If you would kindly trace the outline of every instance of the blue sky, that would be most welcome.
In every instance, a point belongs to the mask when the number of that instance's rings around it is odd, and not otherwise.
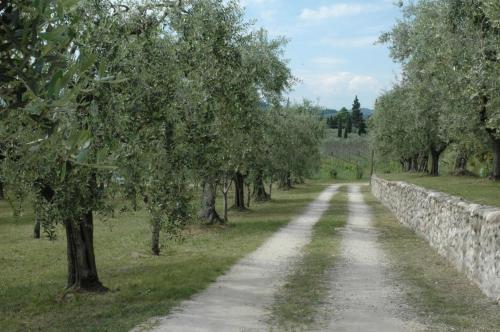
[[[350,108],[355,95],[359,97],[362,107],[372,108],[377,97],[384,89],[388,89],[395,80],[400,71],[398,66],[391,61],[386,45],[372,45],[381,33],[390,29],[400,14],[399,9],[393,4],[393,0],[361,0],[357,1],[313,0],[239,0],[246,9],[247,19],[256,20],[256,26],[266,28],[272,36],[283,36],[290,40],[284,56],[289,59],[293,74],[300,80],[290,95],[291,101],[301,101],[304,97],[326,107],[338,109],[343,106]]]

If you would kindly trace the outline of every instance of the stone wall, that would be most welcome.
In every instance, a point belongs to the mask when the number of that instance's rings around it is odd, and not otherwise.
[[[381,202],[393,212],[400,222],[406,225],[422,236],[442,255],[447,258],[461,271],[477,284],[486,295],[500,302],[500,209],[471,203],[460,198],[431,190],[403,182],[388,181],[375,176],[372,179],[372,192]],[[500,192],[498,196],[500,202]]]

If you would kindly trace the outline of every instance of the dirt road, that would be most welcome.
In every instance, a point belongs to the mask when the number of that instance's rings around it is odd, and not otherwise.
[[[388,261],[377,240],[377,233],[372,224],[372,214],[370,208],[365,204],[359,185],[349,185],[349,212],[347,226],[342,231],[342,256],[332,271],[330,279],[331,291],[329,306],[331,320],[325,330],[330,331],[382,331],[386,332],[399,331],[421,331],[425,328],[413,320],[414,315],[411,309],[404,302],[402,294],[392,280],[388,267]]]
[[[282,286],[289,270],[300,257],[302,249],[310,240],[313,227],[329,207],[331,198],[337,192],[338,186],[331,186],[320,194],[318,198],[309,205],[305,212],[294,219],[285,227],[280,230],[264,243],[261,247],[232,267],[230,271],[219,278],[204,291],[185,302],[176,310],[166,317],[156,319],[152,323],[154,331],[219,331],[262,331],[267,329],[266,322],[268,315],[268,308],[272,303],[275,292]]]

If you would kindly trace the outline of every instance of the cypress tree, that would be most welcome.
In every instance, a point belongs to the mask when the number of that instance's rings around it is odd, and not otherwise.
[[[331,119],[332,128],[338,128],[338,118],[335,116],[336,117],[332,116]]]
[[[353,125],[353,123],[351,115],[348,114],[347,116],[346,131],[348,133],[352,133]]]
[[[331,117],[327,117],[327,118],[326,122],[328,127],[331,128],[332,128],[331,119]]]
[[[367,129],[366,123],[363,117],[362,116],[360,123],[359,122],[358,135],[360,136],[367,133],[366,129]]]
[[[338,120],[338,137],[341,138],[342,136],[342,118],[339,117]]]
[[[357,96],[356,95],[352,106],[352,123],[355,128],[359,128],[360,125],[362,120],[363,120],[363,116],[361,112],[361,106],[359,100]]]

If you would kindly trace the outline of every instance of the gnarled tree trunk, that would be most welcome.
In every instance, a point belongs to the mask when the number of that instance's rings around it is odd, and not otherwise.
[[[223,219],[221,219],[216,211],[216,205],[215,207],[216,199],[216,186],[215,181],[209,179],[205,181],[203,185],[202,206],[199,215],[199,217],[205,221],[209,224],[221,223]]]
[[[492,173],[490,178],[495,181],[500,181],[500,138],[496,134],[498,132],[494,129],[486,127],[486,130],[490,138],[492,144],[493,162],[493,166]],[[481,101],[480,120],[484,125],[488,123],[487,107],[490,98],[486,95],[481,95]]]
[[[433,148],[430,149],[431,159],[431,169],[429,173],[432,176],[439,176],[439,161],[441,153],[440,151]]]
[[[39,214],[36,210],[35,212],[35,221],[33,237],[36,239],[40,239],[41,224]]]
[[[139,210],[138,209],[138,206],[137,195],[135,191],[135,189],[133,195],[132,193],[130,198],[131,200],[132,210],[135,211]]]
[[[491,138],[492,142],[493,156],[493,165],[492,176],[492,180],[499,181],[500,181],[500,138],[497,138],[493,136]]]
[[[109,290],[101,284],[98,277],[95,259],[93,241],[93,220],[92,211],[88,211],[77,220],[68,219],[64,220],[64,225],[66,230],[67,242],[68,274],[67,287],[72,290],[79,291],[104,292]]]
[[[280,177],[279,185],[280,189],[284,190],[288,190],[292,188],[292,179],[291,172],[289,171],[285,173]]]
[[[404,172],[410,172],[411,170],[411,158],[406,158],[401,161],[402,168]]]
[[[457,175],[467,175],[467,166],[468,158],[467,153],[463,151],[459,151],[456,158],[454,168],[454,174]]]
[[[161,222],[160,218],[153,218],[152,225],[152,244],[151,248],[152,252],[152,255],[157,256],[161,255],[160,254],[160,240]]]
[[[419,166],[419,156],[421,155],[417,154],[413,157],[413,159],[411,165],[411,170],[415,172],[418,172]]]
[[[424,173],[428,171],[428,154],[424,153],[422,153],[419,155],[418,166],[418,172]]]
[[[247,205],[246,205],[248,209],[250,209],[251,199],[251,185],[250,183],[246,183],[247,191]]]
[[[41,235],[41,226],[42,222],[41,218],[40,211],[43,207],[44,204],[51,204],[52,200],[55,193],[51,187],[47,185],[43,184],[41,180],[35,182],[35,187],[38,187],[40,191],[36,194],[34,206],[35,221],[34,226],[33,235],[35,239],[40,239]]]
[[[268,201],[270,198],[268,194],[266,193],[264,183],[263,177],[263,172],[259,171],[255,180],[254,185],[254,193],[253,193],[255,201],[260,202]]]
[[[235,197],[234,208],[241,210],[245,210],[245,206],[244,189],[245,191],[244,185],[245,187],[244,180],[244,176],[238,170],[235,175],[234,179],[235,189]]]
[[[272,194],[273,182],[273,177],[271,174],[270,178],[269,189],[269,200],[273,199],[272,198]]]
[[[223,219],[224,223],[228,223],[228,192],[230,188],[232,183],[232,180],[227,174],[225,175],[221,190],[223,195]]]
[[[227,192],[223,192],[223,219],[224,223],[227,223],[228,219],[228,192],[226,191]]]

